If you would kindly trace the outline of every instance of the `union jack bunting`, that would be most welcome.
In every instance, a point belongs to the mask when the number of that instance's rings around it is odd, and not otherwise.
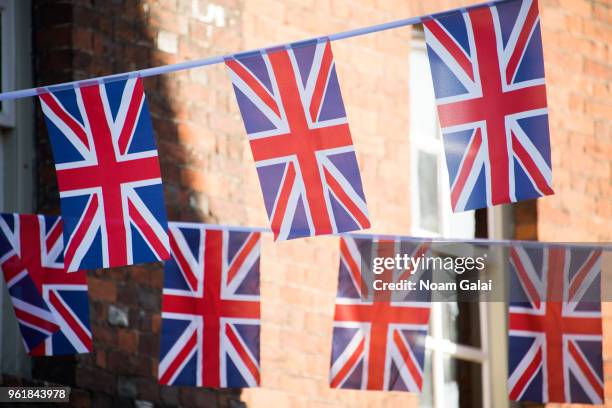
[[[9,214],[1,214],[0,219],[0,264],[20,328],[25,347],[30,355],[43,356],[84,353],[92,351],[92,338],[89,322],[88,294],[85,271],[69,273],[64,270],[63,257],[62,223],[59,217]]]
[[[391,257],[399,251],[412,257],[424,256],[430,245],[390,240],[342,237],[340,245],[341,255],[339,271],[339,280],[334,319],[330,379],[330,387],[335,388],[420,392],[422,387],[425,353],[424,347],[430,311],[430,302],[406,301],[396,298],[388,292],[373,296],[368,292],[374,289],[370,282],[364,282],[370,274],[362,272],[362,257],[376,256]],[[412,276],[416,279],[423,276],[424,270],[386,270],[377,276],[386,282],[397,281]]]
[[[120,266],[167,259],[169,255],[166,217],[157,151],[141,78],[127,80],[41,94],[40,100],[51,141],[60,193],[62,217],[64,222],[65,261],[68,271]]]
[[[159,367],[159,383],[169,385],[182,385],[212,387],[257,387],[260,381],[260,304],[259,279],[260,233],[237,231],[230,228],[210,229],[201,224],[170,223],[170,240],[172,259],[166,262],[162,306],[162,322],[161,351]]]
[[[276,240],[280,240],[350,231],[368,228],[370,224],[359,171],[336,72],[330,43],[326,41],[296,44],[282,48],[237,56],[226,61],[255,161],[266,208]]]
[[[509,399],[519,401],[580,403],[603,404],[604,387],[602,353],[602,328],[600,299],[601,251],[581,248],[531,248],[515,246],[511,248],[511,274],[509,320]]]
[[[451,203],[454,211],[462,211],[529,199],[553,194],[547,107],[542,47],[537,0],[516,0],[497,3],[493,6],[472,8],[464,12],[445,13],[426,18],[423,22],[440,123],[442,130],[451,191]]]

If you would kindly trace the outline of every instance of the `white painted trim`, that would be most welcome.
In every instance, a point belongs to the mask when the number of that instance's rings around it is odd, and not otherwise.
[[[446,356],[481,364],[482,376],[482,395],[483,407],[507,408],[511,406],[508,401],[506,384],[507,370],[507,346],[505,304],[501,302],[481,302],[478,309],[479,313],[481,344],[480,348],[459,344],[443,338],[443,317],[444,309],[441,303],[433,303],[430,320],[430,334],[426,341],[426,348],[430,351],[432,376],[432,402],[434,408],[447,408],[447,396],[445,392],[444,361]],[[461,217],[472,217],[475,226],[475,212],[471,211],[459,216],[452,213],[450,201],[450,190],[442,136],[438,125],[437,136],[417,134],[415,129],[411,128],[410,140],[411,180],[412,185],[411,210],[412,233],[421,236],[436,237],[473,238],[473,233],[465,235],[468,219]],[[438,187],[438,206],[440,231],[427,231],[418,224],[419,216],[419,183],[417,171],[419,151],[437,155]],[[499,208],[496,213],[488,212],[489,238],[496,239],[507,238],[508,232],[507,222],[509,214],[503,214]],[[413,36],[412,52],[426,52],[423,37]],[[504,265],[503,258],[499,257],[496,265]]]
[[[446,407],[445,401],[444,384],[444,353],[434,348],[430,348],[431,363],[432,371],[432,380],[433,406],[436,408]],[[426,341],[426,347],[434,341],[438,339],[442,339],[443,335],[442,321],[441,317],[442,313],[441,303],[436,302],[432,304],[430,319],[430,334]]]
[[[431,94],[423,99],[427,101],[431,100],[431,114],[427,117],[431,117],[434,122],[431,127],[435,129],[435,134],[424,134],[422,129],[413,125],[419,118],[414,118],[413,111],[410,112],[410,158],[412,191],[411,202],[411,211],[412,233],[421,236],[455,238],[459,237],[466,238],[473,238],[475,223],[474,211],[468,211],[456,214],[452,212],[450,197],[450,189],[444,149],[443,138],[437,117],[433,85],[430,90]],[[435,156],[436,164],[438,212],[438,231],[427,230],[419,224],[420,216],[420,181],[418,177],[418,156],[420,152],[426,153]],[[419,61],[427,61],[426,49],[423,35],[413,29],[414,34],[412,39],[411,50],[411,59],[415,58]],[[431,81],[431,78],[415,78],[411,75],[410,80]],[[411,103],[420,98],[411,96],[410,99]]]
[[[505,302],[488,302],[487,331],[488,337],[496,340],[488,342],[490,356],[489,363],[490,378],[494,379],[489,385],[491,405],[495,407],[506,408],[517,406],[509,401],[508,396],[507,382],[508,370],[507,306]],[[487,207],[487,234],[489,239],[506,239],[511,237],[511,208],[506,206]],[[500,279],[508,273],[508,266],[507,261],[508,257],[507,248],[498,246],[492,249],[493,261],[497,267],[491,272],[498,275],[492,279]]]
[[[412,233],[417,236],[438,237],[448,237],[452,235],[460,235],[466,238],[474,238],[474,229],[469,233],[462,231],[458,234],[453,230],[452,224],[460,218],[452,215],[450,199],[450,189],[444,153],[444,148],[441,131],[438,123],[436,106],[433,102],[431,108],[436,114],[431,115],[436,121],[436,135],[426,135],[419,133],[416,127],[411,126],[410,133],[410,156],[412,192],[411,199],[411,213]],[[486,323],[483,319],[483,309],[486,316],[486,307],[480,307],[481,340],[482,348],[478,348],[456,343],[444,338],[443,327],[443,316],[444,310],[441,303],[435,301],[431,306],[430,323],[430,334],[427,338],[425,346],[430,352],[431,359],[433,404],[434,408],[444,408],[448,406],[446,393],[444,387],[445,382],[444,373],[444,360],[447,356],[462,360],[481,364],[483,380],[483,402],[485,407],[490,408],[490,394],[488,388],[490,381],[487,348]],[[419,152],[427,153],[435,156],[437,177],[438,221],[439,231],[430,231],[423,228],[419,224],[420,212],[420,181],[418,177],[418,158]],[[411,56],[417,53],[426,53],[424,37],[417,31],[412,39],[412,45]],[[474,211],[461,216],[474,218]],[[410,116],[411,124],[414,119],[411,111]],[[422,78],[419,80],[430,80],[430,78]]]
[[[492,406],[491,397],[492,399],[491,384],[492,382],[490,346],[489,337],[489,314],[488,303],[483,302],[479,302],[480,322],[481,344],[481,351],[485,357],[482,362],[482,385],[483,395],[482,397],[483,407],[488,408]]]

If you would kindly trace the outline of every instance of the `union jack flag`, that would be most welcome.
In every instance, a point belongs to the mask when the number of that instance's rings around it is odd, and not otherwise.
[[[427,253],[430,244],[412,243],[399,240],[370,239],[345,236],[341,238],[340,247],[341,254],[339,272],[339,280],[334,319],[330,379],[330,387],[335,388],[406,391],[419,393],[422,387],[425,353],[424,347],[430,311],[430,302],[399,300],[389,292],[373,294],[369,293],[373,288],[367,274],[362,270],[363,258],[375,256],[392,257],[397,253],[408,254],[412,257],[422,256]],[[377,277],[386,282],[394,282],[413,276],[415,280],[423,275],[424,270],[413,271],[409,270],[387,269]]]
[[[602,352],[602,328],[600,298],[601,250],[578,248],[531,248],[515,246],[511,248],[511,301],[509,311],[509,394],[511,400],[524,400],[540,402],[554,402],[602,404],[604,392]]]
[[[537,0],[513,0],[499,3],[493,6],[474,8],[466,11],[436,15],[426,18],[423,22],[440,123],[442,130],[451,191],[451,203],[454,211],[462,211],[529,199],[553,194],[548,119],[540,27]]]
[[[166,217],[157,151],[141,78],[127,80],[41,94],[40,99],[52,145],[61,200],[62,217],[64,222],[65,260],[68,271],[120,266],[167,259],[169,255]]]
[[[162,306],[162,324],[161,353],[159,367],[159,383],[169,385],[183,385],[213,387],[257,387],[260,381],[259,349],[260,345],[260,306],[259,279],[260,233],[236,231],[231,229],[210,229],[204,224],[170,223],[170,240],[172,259],[166,262]]]
[[[64,270],[63,257],[62,223],[59,217],[9,214],[1,214],[0,219],[0,263],[20,328],[26,349],[30,355],[43,356],[84,353],[92,351],[92,337],[89,324],[89,313],[86,275],[84,271],[69,273]]]
[[[283,48],[248,54],[239,55],[226,61],[255,161],[267,211],[275,238],[280,240],[364,229],[370,226],[360,175],[337,77],[330,42],[326,41],[296,44]]]

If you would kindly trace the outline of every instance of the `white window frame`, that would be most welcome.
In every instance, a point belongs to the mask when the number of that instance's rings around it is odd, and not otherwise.
[[[2,34],[2,42],[0,45],[1,61],[4,63],[0,80],[1,85],[0,90],[4,92],[15,90],[16,75],[15,62],[15,39],[17,34],[14,23],[15,19],[15,0],[0,0],[0,14]],[[3,101],[0,111],[0,127],[13,127],[15,124],[15,101]]]
[[[433,302],[431,306],[430,323],[430,331],[426,341],[426,349],[430,350],[432,374],[433,407],[440,408],[449,406],[447,400],[444,387],[445,383],[445,369],[444,365],[445,357],[449,357],[465,361],[481,364],[482,390],[482,403],[484,408],[492,407],[491,384],[491,375],[489,361],[489,343],[487,323],[488,319],[488,303],[479,302],[480,341],[481,348],[456,343],[444,338],[443,327],[443,306],[441,302]]]
[[[420,210],[420,181],[418,175],[418,163],[419,153],[422,152],[436,156],[437,184],[437,195],[439,198],[444,196],[442,175],[445,170],[440,156],[443,151],[442,141],[438,130],[437,135],[423,134],[413,124],[412,112],[410,112],[410,157],[412,190],[413,194],[411,199],[412,227],[412,233],[418,236],[429,237],[437,236],[441,235],[446,236],[444,229],[444,211],[442,202],[438,201],[438,219],[440,222],[441,231],[433,231],[426,229],[420,225],[418,221],[421,217]],[[413,30],[413,37],[411,45],[411,55],[415,53],[425,53],[426,49],[423,35],[421,31]],[[413,103],[414,98],[410,97],[410,102]],[[412,65],[410,69],[414,69]]]
[[[419,186],[418,171],[418,163],[419,153],[422,152],[436,156],[437,184],[437,194],[438,198],[445,197],[448,192],[444,187],[448,183],[443,177],[446,172],[446,168],[443,158],[443,145],[441,139],[432,137],[426,138],[421,135],[415,135],[411,131],[411,182],[414,187]],[[414,221],[413,234],[425,237],[444,236],[448,236],[447,227],[449,223],[445,215],[450,208],[445,208],[445,200],[438,200],[438,216],[440,231],[433,231],[426,229],[417,223],[420,218],[420,201],[419,193],[415,193],[411,201],[412,219]],[[412,191],[419,191],[418,187]]]
[[[437,109],[433,105],[435,125],[436,134],[424,134],[416,127],[412,125],[414,122],[411,117],[410,139],[411,153],[410,157],[412,193],[411,205],[412,221],[413,226],[412,233],[418,236],[428,237],[463,238],[473,238],[475,224],[474,211],[468,211],[460,213],[453,213],[450,201],[450,190],[448,172],[445,157],[443,140],[437,118]],[[418,160],[420,151],[429,154],[436,156],[437,185],[439,231],[431,231],[421,226],[418,222],[420,218],[420,181],[418,175]],[[413,30],[413,35],[411,47],[411,54],[416,52],[426,54],[426,49],[424,37],[422,31]],[[466,227],[472,230],[467,237],[464,231]],[[432,78],[428,77],[420,80],[430,82]],[[432,100],[434,100],[432,87]]]
[[[433,302],[431,306],[430,323],[430,330],[425,346],[431,358],[431,379],[432,403],[434,408],[446,408],[448,403],[444,388],[445,383],[444,362],[447,357],[481,364],[482,392],[483,408],[497,407],[504,408],[509,407],[508,394],[505,386],[507,373],[507,347],[504,341],[499,341],[498,337],[507,331],[499,325],[505,326],[505,311],[504,304],[500,302],[495,303],[479,302],[480,348],[457,343],[445,338],[443,332],[444,314],[443,303]],[[467,217],[472,217],[475,228],[475,211],[466,212],[458,216],[452,212],[450,201],[450,190],[442,137],[439,125],[436,129],[437,135],[423,135],[411,126],[410,142],[411,146],[411,178],[412,188],[411,205],[412,235],[425,237],[466,238],[474,238],[474,228],[469,232],[466,226]],[[425,229],[419,225],[420,210],[418,170],[418,152],[434,154],[437,160],[437,182],[439,231],[432,231]],[[411,52],[427,52],[423,32],[413,29]],[[489,213],[490,223],[496,222]],[[493,336],[497,337],[494,342],[489,341]],[[429,76],[422,81],[432,81]]]

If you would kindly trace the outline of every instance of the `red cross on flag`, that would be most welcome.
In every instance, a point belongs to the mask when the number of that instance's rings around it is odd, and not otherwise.
[[[392,292],[365,293],[365,288],[372,282],[364,283],[366,275],[362,269],[362,258],[371,256],[392,257],[400,251],[413,257],[423,256],[428,250],[428,244],[418,244],[392,240],[361,238],[357,235],[341,237],[341,254],[338,289],[335,308],[330,376],[330,387],[335,388],[420,392],[422,387],[425,354],[424,345],[427,332],[430,310],[430,303],[397,299]],[[398,282],[412,275],[416,280],[423,272],[386,268],[378,277],[385,282]]]
[[[602,349],[602,328],[600,294],[601,266],[601,250],[590,248],[566,247],[540,247],[516,246],[511,248],[511,276],[509,322],[509,375],[508,384],[510,400],[519,401],[583,403],[603,404],[604,392]]]
[[[242,54],[226,61],[255,161],[267,211],[275,237],[280,240],[358,230],[368,228],[370,224],[358,167],[336,72],[330,42],[303,43],[252,54]]]
[[[443,13],[425,18],[423,22],[440,123],[442,130],[451,191],[451,203],[454,211],[462,211],[524,200],[553,194],[547,107],[539,13],[536,0],[512,0],[450,13]]]

